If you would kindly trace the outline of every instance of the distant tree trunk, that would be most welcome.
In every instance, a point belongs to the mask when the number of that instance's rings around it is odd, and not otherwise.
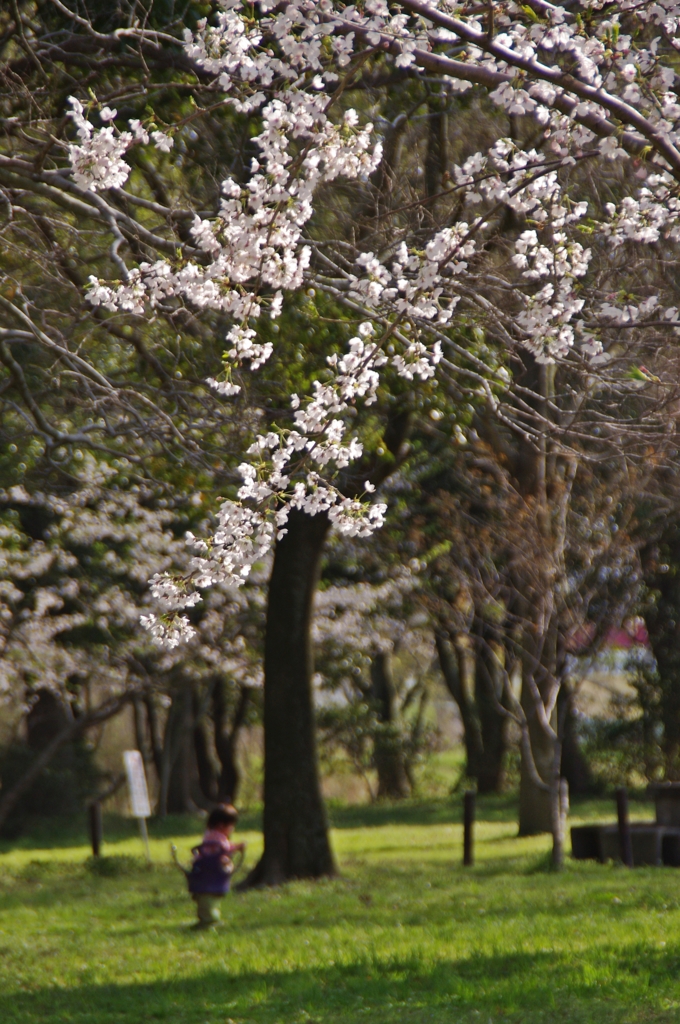
[[[475,630],[476,649],[475,672],[475,698],[481,734],[482,753],[477,766],[477,784],[479,793],[501,793],[505,778],[505,762],[507,750],[507,718],[499,708],[503,698],[504,684],[504,655],[492,633],[485,624],[477,623]]]
[[[403,746],[399,733],[395,703],[396,698],[392,673],[391,655],[381,652],[374,656],[371,667],[371,697],[376,708],[380,725],[375,738],[374,749],[374,760],[378,778],[378,798],[403,799],[410,794],[410,786],[405,761]]]
[[[219,766],[210,742],[209,725],[206,710],[203,706],[202,696],[196,685],[192,689],[193,721],[193,739],[200,790],[203,798],[210,803],[216,803],[219,798]]]
[[[471,671],[466,652],[458,645],[453,644],[441,631],[435,631],[435,638],[439,661],[445,683],[460,711],[463,728],[466,753],[466,776],[478,780],[484,755],[481,726],[472,692]]]
[[[569,683],[565,680],[562,685],[558,699],[558,715],[564,722],[562,742],[562,751],[561,774],[567,781],[570,793],[574,795],[585,795],[593,792],[594,784],[592,772],[580,745],[577,730],[574,692]]]
[[[143,701],[140,696],[133,701],[133,708],[136,746],[140,753],[147,772],[150,761],[146,730],[146,724]]]
[[[642,558],[645,582],[649,590],[656,592],[656,600],[644,611],[650,642],[658,670],[659,702],[659,713],[663,726],[662,748],[664,753],[665,777],[669,780],[680,781],[680,571],[680,525],[669,521],[659,541],[644,552]]]
[[[214,743],[220,763],[220,769],[217,786],[219,801],[231,803],[236,802],[240,780],[240,773],[237,760],[237,746],[239,734],[244,723],[251,699],[251,686],[241,685],[238,699],[230,723],[229,718],[229,685],[226,680],[221,679],[216,682],[213,692],[213,711]]]
[[[146,693],[143,698],[147,716],[151,753],[159,784],[160,786],[163,768],[163,741],[155,698],[152,693]]]
[[[197,809],[192,797],[192,776],[195,770],[192,747],[193,719],[190,687],[185,683],[173,697],[166,722],[163,751],[161,785],[159,804],[159,812],[161,816],[171,813],[191,813]]]
[[[556,714],[551,715],[551,725],[555,734],[551,736],[547,729],[541,728],[536,711],[537,697],[523,684],[523,705],[528,727],[528,751],[523,740],[521,761],[519,835],[524,836],[546,832],[551,833],[553,841],[551,860],[553,868],[561,869],[564,862],[565,836],[569,799],[568,781],[560,776],[561,752],[560,728]],[[533,707],[533,713],[529,711],[529,702]]]
[[[539,787],[533,777],[523,750],[520,768],[519,823],[519,835],[524,836],[547,832],[553,832],[555,824],[555,797],[554,790],[556,751],[555,741],[541,725],[538,719],[536,699],[528,684],[529,673],[536,670],[533,662],[527,663],[528,659],[523,662],[521,702],[527,722],[533,760],[538,776],[550,788],[547,790]],[[556,725],[556,712],[552,717]]]
[[[445,96],[438,97],[430,96],[428,100],[428,132],[427,151],[425,161],[425,183],[427,197],[431,198],[441,193],[445,186],[445,177],[448,171],[448,122],[447,107],[450,100]]]
[[[568,507],[577,468],[577,457],[565,455],[558,460],[552,451],[548,431],[543,429],[535,442],[535,454],[530,488],[536,531],[536,549],[530,559],[530,571],[518,579],[516,599],[525,624],[522,641],[522,684],[521,701],[530,740],[531,767],[527,760],[528,749],[523,743],[520,782],[519,835],[551,832],[553,839],[552,864],[561,869],[564,857],[564,827],[566,811],[561,775],[563,723],[559,721],[557,698],[564,678],[559,647],[559,623],[562,598],[568,576],[566,565]],[[536,405],[547,421],[551,416],[550,404],[555,398],[555,364],[539,363],[531,356],[528,360],[530,373],[537,381],[541,398]]]
[[[244,886],[279,884],[294,878],[316,877],[333,874],[335,867],[328,836],[326,815],[319,784],[312,691],[312,660],[310,630],[313,602],[323,546],[329,527],[328,517],[322,512],[313,517],[295,509],[290,515],[285,536],[277,542],[269,590],[265,646],[264,725],[264,851],[261,859],[245,881]]]
[[[165,817],[168,812],[168,798],[172,765],[172,737],[177,728],[175,722],[178,717],[178,709],[174,700],[169,707],[165,723],[160,774],[160,785],[157,812],[160,817]]]

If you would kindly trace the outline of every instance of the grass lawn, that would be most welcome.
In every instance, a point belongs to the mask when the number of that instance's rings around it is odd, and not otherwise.
[[[475,868],[462,869],[459,801],[390,807],[334,809],[333,842],[343,874],[338,879],[226,897],[223,927],[209,933],[191,931],[193,909],[178,872],[169,866],[168,843],[172,837],[185,856],[198,835],[198,823],[182,820],[151,824],[154,867],[148,871],[139,858],[142,847],[130,821],[107,821],[106,856],[96,872],[87,863],[88,848],[77,830],[0,845],[0,1023],[10,1024],[135,1024],[158,1021],[176,1024],[357,1024],[417,1024],[577,1022],[680,1022],[680,869],[636,869],[571,862],[560,876],[546,870],[547,837],[517,840],[511,802],[480,801]],[[612,803],[591,803],[574,808],[574,818],[613,818]],[[257,855],[261,837],[247,819],[244,823],[251,863]],[[634,812],[651,818],[651,808],[633,805]]]

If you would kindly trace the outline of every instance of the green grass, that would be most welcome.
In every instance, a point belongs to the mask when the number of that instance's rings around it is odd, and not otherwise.
[[[147,869],[141,859],[141,844],[132,822],[107,820],[106,859],[93,871],[82,832],[73,827],[0,846],[0,1021],[4,1024],[139,1024],[157,1021],[178,1024],[357,1024],[459,1024],[566,1022],[680,1022],[680,872],[673,869],[639,869],[570,863],[559,876],[547,870],[548,837],[517,839],[511,803],[503,800],[480,801],[475,868],[462,869],[459,800],[370,808],[332,808],[333,841],[343,873],[338,879],[226,897],[221,930],[205,933],[191,931],[193,907],[184,891],[181,875],[168,864],[168,840],[172,837],[185,857],[198,832],[198,823],[180,819],[152,825],[153,868]],[[613,817],[610,801],[577,806],[573,818]],[[252,864],[261,846],[258,832],[249,831],[249,860]],[[635,803],[635,814],[648,817],[650,808]]]

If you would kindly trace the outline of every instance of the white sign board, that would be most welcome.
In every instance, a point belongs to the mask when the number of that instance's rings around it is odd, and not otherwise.
[[[140,752],[136,750],[124,751],[123,755],[129,790],[131,810],[134,817],[142,819],[150,817],[151,813],[143,761]]]

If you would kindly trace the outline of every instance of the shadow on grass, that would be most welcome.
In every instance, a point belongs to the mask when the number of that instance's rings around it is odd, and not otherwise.
[[[46,987],[34,992],[0,993],[0,1019],[6,1024],[138,1024],[149,1021],[171,1021],[175,1024],[204,1024],[205,1020],[255,1024],[290,1022],[345,1024],[365,1019],[373,1024],[441,1024],[469,1020],[532,1024],[559,1022],[574,1024],[677,1021],[675,1010],[662,1008],[678,990],[677,977],[680,961],[677,949],[655,952],[646,947],[634,947],[624,952],[602,949],[585,965],[576,957],[552,952],[481,955],[427,966],[415,958],[365,962],[352,965],[230,974],[228,970],[207,972],[198,977],[142,984],[83,984],[72,989]],[[220,932],[197,936],[199,949],[220,944]]]
[[[33,821],[22,835],[14,839],[0,839],[0,854],[15,850],[40,850],[76,847],[89,844],[90,840],[85,810],[81,816],[67,819],[51,819],[45,818]],[[153,839],[167,839],[179,837],[199,837],[205,828],[205,817],[198,815],[169,815],[164,818],[152,818],[148,820],[149,837]],[[105,814],[103,822],[104,843],[112,843],[139,838],[137,820],[115,814]],[[239,829],[243,831],[258,831],[261,826],[261,811],[257,809],[243,814],[239,821]]]
[[[343,805],[330,802],[328,808],[329,817],[332,827],[339,829],[349,829],[390,825],[417,825],[462,824],[462,797],[451,797],[444,799],[418,800],[405,800],[393,803],[385,802],[363,805]],[[514,794],[479,797],[477,801],[477,820],[487,822],[511,822],[517,819],[517,800]]]
[[[462,824],[462,798],[457,796],[443,799],[417,800],[361,805],[343,805],[331,801],[328,805],[329,822],[333,828],[342,830],[393,825],[429,825]],[[15,850],[43,850],[75,847],[90,844],[84,811],[82,816],[65,820],[42,819],[34,821],[21,836],[11,840],[0,840],[0,854]],[[150,818],[148,824],[150,838],[157,839],[199,836],[205,826],[205,818],[198,815],[169,815],[164,818]],[[517,794],[480,796],[477,801],[476,820],[480,822],[516,824],[517,818]],[[572,817],[585,820],[615,821],[615,802],[604,797],[572,801]],[[104,841],[114,843],[139,837],[136,820],[118,815],[104,815]],[[239,831],[261,831],[262,814],[260,806],[241,813]],[[633,817],[653,817],[653,807],[642,794],[631,798],[630,807]]]
[[[345,805],[328,802],[329,820],[333,827],[340,829],[396,825],[462,824],[463,797],[458,795],[442,799],[417,799],[361,805]],[[516,824],[518,819],[518,793],[512,792],[506,794],[478,796],[476,803],[476,820],[480,822]],[[616,820],[616,806],[613,798],[601,797],[590,797],[573,799],[571,809],[573,818],[588,819]],[[632,816],[654,817],[653,805],[644,793],[631,794],[629,801]]]

